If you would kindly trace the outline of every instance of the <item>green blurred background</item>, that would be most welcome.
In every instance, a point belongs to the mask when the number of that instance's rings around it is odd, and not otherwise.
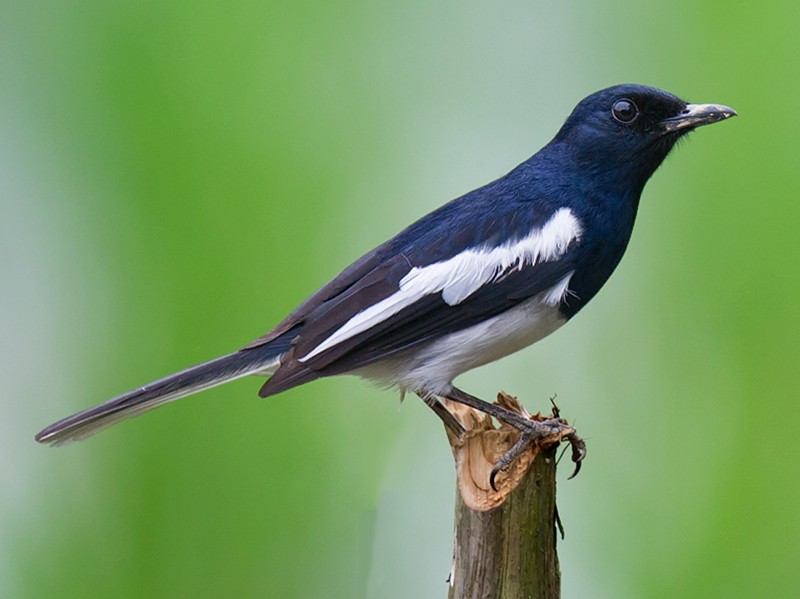
[[[798,117],[799,3],[786,1],[761,6],[718,2],[344,2],[74,2],[5,0],[0,6],[0,284],[2,375],[0,439],[0,597],[445,597],[452,539],[453,467],[441,425],[422,404],[347,378],[322,381],[266,401],[257,399],[258,380],[243,380],[186,400],[62,450],[36,446],[31,436],[49,422],[170,372],[236,348],[266,331],[307,295],[359,255],[437,205],[503,174],[547,142],[580,97],[613,83],[636,82],[663,87],[691,101],[731,104],[741,117],[697,132],[671,156],[647,187],[630,252],[605,290],[571,325],[533,348],[459,379],[466,388],[489,398],[500,388],[521,395],[530,409],[546,408],[551,394],[589,440],[590,455],[580,478],[559,484],[559,508],[568,533],[560,548],[565,597],[800,597],[800,483],[798,479],[800,288]]]

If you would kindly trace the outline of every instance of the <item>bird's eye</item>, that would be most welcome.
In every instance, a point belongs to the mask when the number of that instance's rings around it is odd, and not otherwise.
[[[615,101],[612,107],[612,116],[618,121],[626,124],[631,122],[638,116],[639,111],[635,103],[631,100],[623,98]]]

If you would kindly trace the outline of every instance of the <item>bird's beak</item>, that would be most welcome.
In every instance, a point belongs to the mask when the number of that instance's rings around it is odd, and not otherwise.
[[[737,115],[736,111],[729,107],[723,105],[713,104],[687,104],[683,110],[675,116],[664,119],[661,123],[667,133],[714,123]]]

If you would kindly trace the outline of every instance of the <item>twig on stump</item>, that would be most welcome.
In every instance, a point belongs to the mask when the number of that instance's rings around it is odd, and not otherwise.
[[[459,438],[448,432],[457,467],[457,488],[453,564],[450,577],[449,599],[515,599],[532,598],[551,599],[560,597],[560,574],[556,549],[555,454],[558,445],[567,437],[573,444],[573,456],[584,448],[582,442],[571,428],[527,448],[508,468],[497,475],[495,482],[497,490],[492,489],[488,479],[496,462],[520,437],[516,429],[502,423],[496,429],[489,417],[459,404],[448,402],[448,406],[468,431]],[[539,414],[531,416],[514,397],[500,393],[496,402],[529,418],[542,419]],[[559,417],[555,408],[553,417]]]

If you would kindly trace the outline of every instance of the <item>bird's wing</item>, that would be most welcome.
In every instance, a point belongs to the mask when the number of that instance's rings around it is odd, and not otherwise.
[[[509,274],[501,280],[487,283],[457,305],[448,303],[441,292],[424,295],[407,307],[356,335],[308,358],[304,358],[295,347],[294,358],[307,368],[325,375],[337,374],[351,371],[425,343],[480,323],[509,309],[530,298],[553,289],[559,291],[548,297],[548,302],[556,305],[566,299],[566,287],[559,286],[563,281],[565,286],[574,269],[571,261],[567,260],[524,267]]]
[[[285,328],[301,325],[290,351],[283,356],[280,367],[262,389],[262,395],[270,395],[319,377],[353,370],[442,335],[468,327],[502,312],[528,298],[554,287],[575,268],[568,255],[581,236],[581,225],[571,211],[564,208],[527,216],[527,226],[521,222],[514,206],[506,205],[491,218],[469,219],[469,213],[459,220],[455,215],[466,212],[455,210],[450,219],[436,211],[427,222],[421,221],[360,260],[312,297],[276,329],[277,335]]]
[[[426,265],[449,258],[468,247],[491,243],[504,229],[514,229],[514,215],[510,208],[517,190],[507,182],[508,175],[444,205],[414,223],[393,238],[363,256],[308,298],[272,330],[247,345],[244,349],[259,347],[269,343],[295,327],[309,325],[311,315],[325,317],[325,323],[334,326],[342,324],[357,312],[395,292],[401,278],[413,267]],[[488,202],[494,204],[486,206],[487,211],[507,212],[507,218],[487,218],[483,215],[475,215],[474,206]],[[326,312],[335,308],[335,313]]]

